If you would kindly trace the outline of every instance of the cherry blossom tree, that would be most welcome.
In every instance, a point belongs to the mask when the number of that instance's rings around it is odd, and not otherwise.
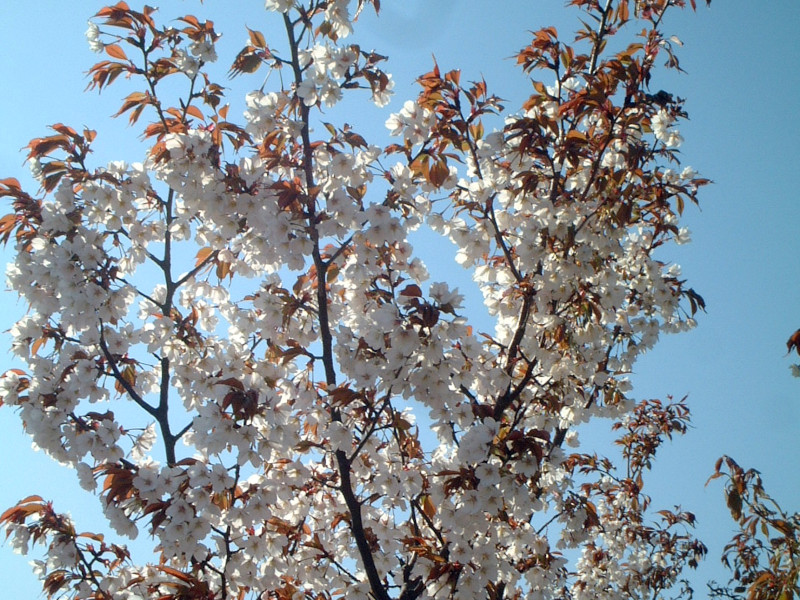
[[[361,11],[380,11],[380,0],[266,0],[266,17],[283,25],[284,39],[273,40],[252,28],[247,45],[230,62],[229,76],[255,78],[243,122],[231,120],[223,86],[213,78],[218,33],[211,22],[189,15],[170,21],[149,7],[109,6],[93,16],[86,37],[102,59],[89,70],[91,89],[104,90],[123,76],[138,85],[118,109],[149,143],[138,162],[91,163],[95,131],[59,124],[27,145],[28,161],[42,189],[32,196],[13,177],[0,181],[0,192],[14,207],[0,222],[0,238],[17,249],[7,280],[30,308],[12,330],[14,354],[28,366],[7,371],[0,381],[5,414],[17,413],[37,447],[74,470],[82,486],[98,495],[103,515],[118,538],[80,531],[52,502],[30,495],[0,517],[16,550],[43,549],[36,568],[48,598],[268,599],[645,598],[691,596],[683,575],[707,550],[691,533],[695,516],[679,508],[656,511],[645,491],[646,475],[662,442],[686,431],[690,412],[683,401],[635,400],[628,376],[636,359],[665,333],[690,329],[704,302],[668,260],[670,244],[689,240],[679,216],[707,181],[678,162],[683,101],[655,85],[660,67],[677,68],[676,38],[661,32],[664,15],[688,4],[683,0],[570,0],[584,14],[576,34],[563,38],[553,27],[538,30],[516,59],[533,92],[511,111],[485,85],[435,64],[418,80],[421,92],[385,121],[394,143],[382,148],[345,123],[327,123],[327,111],[341,102],[387,104],[394,85],[383,56],[350,42]],[[430,278],[408,235],[419,228],[457,245],[457,263],[471,272],[495,328],[475,329],[459,290]],[[620,453],[611,459],[582,446],[579,433],[587,424],[611,419]],[[152,539],[153,555],[136,557],[124,543],[142,533]]]

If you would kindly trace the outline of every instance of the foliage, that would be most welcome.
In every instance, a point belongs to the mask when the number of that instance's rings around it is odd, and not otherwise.
[[[154,541],[156,563],[138,562],[123,544],[77,530],[68,518],[39,496],[30,496],[0,516],[17,550],[46,547],[38,568],[47,597],[196,599],[463,598],[651,598],[678,591],[684,566],[695,566],[706,548],[689,534],[695,516],[681,509],[654,511],[644,490],[646,474],[661,443],[686,429],[689,412],[684,402],[634,401],[626,374],[661,333],[689,329],[704,301],[662,257],[666,246],[689,239],[678,218],[707,181],[679,165],[679,120],[685,117],[681,98],[649,88],[660,60],[677,69],[676,39],[660,32],[665,13],[685,6],[684,0],[571,0],[586,20],[569,44],[552,27],[536,31],[516,59],[534,91],[517,112],[508,112],[483,81],[464,83],[460,71],[434,67],[419,78],[420,95],[386,120],[396,143],[380,149],[348,125],[323,122],[323,110],[361,95],[384,107],[394,86],[382,56],[346,42],[362,9],[380,11],[380,0],[266,0],[266,9],[286,30],[282,43],[254,29],[228,71],[229,76],[280,71],[279,83],[249,93],[244,124],[229,120],[224,88],[208,72],[216,57],[214,24],[189,15],[159,26],[153,7],[136,11],[122,1],[97,13],[87,32],[90,46],[106,56],[89,70],[90,88],[104,90],[124,75],[140,88],[125,97],[116,116],[126,116],[150,146],[141,162],[88,163],[96,133],[59,124],[26,147],[41,190],[32,196],[13,177],[0,181],[0,195],[10,198],[14,211],[0,220],[0,239],[17,247],[8,282],[31,308],[12,330],[14,352],[28,367],[7,371],[0,381],[2,403],[16,409],[37,446],[75,470],[82,485],[100,496],[103,513],[120,538],[134,538],[143,527]],[[423,227],[457,244],[457,262],[471,271],[496,328],[479,332],[470,325],[461,294],[445,282],[431,282],[407,235]],[[614,420],[622,456],[618,461],[579,450],[579,428],[602,417]],[[611,39],[628,31],[637,39],[613,53]],[[487,132],[483,124],[498,115],[505,118],[503,130]]]
[[[733,518],[739,527],[739,531],[725,548],[722,562],[732,571],[732,579],[726,587],[710,585],[711,597],[738,598],[745,597],[749,600],[789,600],[800,595],[800,513],[787,514],[764,489],[759,473],[753,469],[745,470],[728,456],[719,459],[711,479],[723,477],[727,480],[725,488],[727,504]]]
[[[800,328],[792,334],[787,342],[787,350],[789,354],[794,349],[800,357]],[[800,377],[800,364],[793,364],[790,368],[792,373],[796,377]]]

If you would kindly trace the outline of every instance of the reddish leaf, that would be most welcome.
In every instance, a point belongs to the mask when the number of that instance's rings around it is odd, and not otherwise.
[[[366,148],[368,145],[364,138],[360,135],[356,133],[352,132],[345,132],[344,135],[345,141],[350,145],[354,147],[362,147]]]
[[[116,117],[132,109],[136,108],[137,110],[132,114],[130,120],[133,124],[144,106],[152,102],[152,98],[149,93],[137,92],[133,92],[126,97],[119,111],[111,116]]]
[[[449,176],[449,169],[445,160],[437,160],[430,168],[428,175],[428,179],[431,184],[438,188],[442,186]]]
[[[216,268],[216,273],[217,277],[221,280],[223,279],[231,273],[231,262],[219,261]]]
[[[262,49],[266,49],[267,45],[264,37],[262,33],[258,31],[247,28],[251,42],[255,46]]]
[[[433,519],[436,513],[436,509],[430,496],[426,494],[423,496],[422,503],[422,508],[423,512],[429,519]]]
[[[733,519],[737,521],[742,517],[742,498],[738,491],[731,489],[726,494],[726,503],[731,513]]]
[[[229,78],[232,78],[243,73],[253,73],[262,65],[262,57],[265,51],[260,51],[254,46],[248,45],[237,55],[228,73]]]
[[[38,495],[31,495],[18,502],[18,504],[37,503],[43,503],[44,499]]]
[[[205,247],[197,251],[196,258],[195,267],[199,267],[202,264],[209,259],[210,256],[214,253],[213,249],[209,247]]]
[[[182,581],[186,583],[190,583],[194,580],[191,576],[177,570],[173,568],[163,565],[157,565],[153,567]]]
[[[422,297],[422,292],[418,285],[414,284],[408,284],[400,293],[401,296],[414,297]]]
[[[34,341],[30,348],[30,352],[31,356],[37,356],[38,352],[41,347],[47,340],[44,336]]]
[[[124,60],[128,60],[127,56],[123,50],[119,45],[115,44],[110,44],[105,46],[105,50],[107,54],[113,58]]]
[[[238,380],[232,377],[215,382],[220,385],[226,385],[237,389],[244,392],[244,385]]]
[[[186,15],[178,20],[180,20],[190,25],[195,29],[199,30],[202,29],[200,23],[196,17],[192,15]]]
[[[628,0],[624,0],[619,4],[617,14],[617,18],[620,24],[621,24],[629,20],[629,13]],[[691,1],[694,3],[694,0]]]
[[[787,352],[791,353],[792,349],[794,348],[796,352],[800,355],[800,328],[794,332],[787,342]]]
[[[3,512],[0,516],[0,523],[11,523],[22,524],[30,515],[42,512],[46,509],[46,504],[43,503],[42,499],[37,496],[30,496]]]
[[[186,108],[186,113],[191,116],[193,116],[201,120],[205,120],[205,116],[199,108],[193,105],[191,105]]]

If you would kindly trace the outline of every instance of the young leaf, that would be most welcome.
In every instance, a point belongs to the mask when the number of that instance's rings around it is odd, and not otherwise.
[[[120,46],[116,44],[107,44],[105,48],[106,53],[113,58],[121,60],[128,60],[127,56]]]

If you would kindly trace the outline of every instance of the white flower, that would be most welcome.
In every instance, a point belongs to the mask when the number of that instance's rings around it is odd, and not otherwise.
[[[373,87],[372,100],[375,105],[382,108],[389,103],[393,94],[394,84],[391,74],[386,74],[387,80],[383,87]]]
[[[477,424],[467,431],[461,440],[458,450],[458,456],[461,461],[465,463],[478,463],[486,459],[488,448],[492,441],[497,431],[498,425],[493,419],[488,419]]]
[[[37,158],[33,158],[28,160],[29,167],[32,177],[38,181],[42,182],[43,173],[41,161]]]
[[[294,4],[294,0],[265,0],[265,6],[266,10],[275,11],[285,13],[289,11]]]
[[[691,241],[691,234],[688,228],[683,227],[679,229],[674,239],[676,243],[680,245],[688,243]]]
[[[96,488],[96,482],[93,470],[89,465],[83,462],[79,462],[76,468],[79,480],[79,483],[82,488],[88,491],[93,492]]]
[[[331,447],[337,450],[351,451],[353,440],[352,432],[341,422],[330,422],[327,433],[330,441]]]
[[[674,120],[665,109],[662,109],[651,118],[651,128],[656,138],[664,143],[667,147],[676,148],[682,143],[683,139],[678,131],[670,128]]]
[[[327,107],[332,107],[342,99],[343,94],[340,86],[334,81],[330,80],[326,80],[322,86],[319,94],[322,101]]]
[[[327,21],[331,26],[336,35],[340,38],[347,37],[352,31],[352,24],[350,20],[349,10],[348,5],[350,0],[330,0],[325,11],[325,16]]]
[[[336,48],[330,50],[330,60],[327,66],[332,76],[337,79],[343,78],[350,67],[356,63],[358,56],[356,50],[352,47]]]
[[[318,90],[314,79],[308,77],[301,81],[296,90],[298,95],[306,106],[313,106],[318,101]]]
[[[666,136],[667,129],[671,125],[673,121],[667,111],[662,109],[651,118],[651,127],[653,132],[657,139],[663,140]]]
[[[431,298],[435,300],[442,306],[448,306],[453,309],[457,309],[461,307],[464,299],[464,296],[458,293],[458,288],[450,289],[448,284],[443,282],[436,282],[431,284],[429,293]]]
[[[565,436],[565,441],[568,446],[572,448],[576,448],[580,446],[578,432],[574,430],[570,430]]]
[[[409,100],[404,103],[402,110],[398,113],[392,114],[386,121],[385,125],[390,131],[390,135],[395,136],[403,135],[406,140],[412,144],[420,144],[426,140],[434,123],[433,113],[429,109],[421,107],[413,101]]]
[[[197,74],[199,69],[199,61],[191,57],[184,49],[175,49],[173,55],[173,61],[176,67],[190,78],[194,78]]]
[[[105,46],[100,39],[100,32],[98,26],[89,20],[88,24],[88,28],[85,34],[91,50],[96,53],[102,52]]]
[[[11,524],[6,527],[7,539],[10,535],[14,553],[23,555],[27,555],[29,550],[30,530],[24,524]]]
[[[151,422],[145,429],[136,439],[131,452],[131,456],[135,462],[140,462],[145,458],[146,454],[153,446],[157,439],[155,424]]]
[[[214,44],[211,41],[205,40],[193,42],[189,47],[190,52],[193,56],[207,63],[217,61],[217,55]]]

